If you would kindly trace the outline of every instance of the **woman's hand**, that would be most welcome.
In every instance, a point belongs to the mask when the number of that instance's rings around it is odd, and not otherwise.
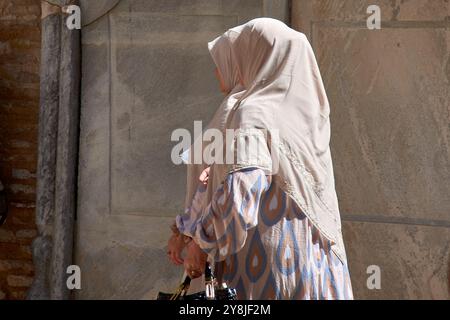
[[[173,233],[168,242],[168,252],[167,252],[169,259],[176,265],[180,265],[184,263],[183,259],[181,258],[181,254],[186,244],[181,233],[177,234]]]
[[[187,250],[186,257],[184,260],[184,267],[187,273],[191,279],[197,278],[201,276],[204,272],[205,266],[207,259],[207,255],[192,239],[187,246]]]
[[[207,185],[209,177],[210,167],[206,167],[208,168],[204,169],[199,177],[200,182],[204,185]]]

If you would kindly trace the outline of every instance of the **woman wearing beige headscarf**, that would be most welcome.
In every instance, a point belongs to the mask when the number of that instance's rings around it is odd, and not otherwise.
[[[225,124],[229,113],[239,97],[244,93],[244,88],[239,78],[237,66],[231,51],[231,44],[229,40],[229,34],[227,31],[225,34],[208,43],[208,48],[215,64],[216,64],[215,74],[218,80],[221,92],[226,96],[208,124],[206,130],[216,129],[223,132],[225,128]],[[209,176],[209,162],[202,158],[202,163],[194,163],[194,151],[198,150],[202,156],[210,144],[208,141],[203,141],[203,133],[202,136],[196,137],[194,142],[191,147],[182,154],[182,159],[187,168],[187,178],[185,204],[186,213],[194,214],[194,207],[199,208],[207,206],[211,202],[214,192],[222,182],[216,178]],[[179,265],[183,263],[181,253],[185,247],[189,240],[179,232],[175,224],[172,226],[173,234],[169,241],[168,252],[170,258],[173,263]],[[192,281],[189,289],[193,292],[201,290],[203,285],[200,281]],[[201,189],[201,197],[198,196]],[[197,193],[197,198],[193,198]],[[196,213],[200,213],[199,209]]]
[[[224,128],[235,130],[235,142],[227,152],[231,152],[235,161],[230,164],[212,163],[208,176],[222,182],[213,192],[205,192],[210,186],[200,185],[185,213],[178,216],[176,222],[177,231],[191,238],[184,261],[185,268],[193,277],[197,277],[206,258],[217,262],[216,273],[222,281],[236,288],[240,299],[352,299],[353,295],[341,230],[341,225],[329,143],[330,138],[329,105],[312,48],[304,35],[291,29],[281,22],[270,18],[258,18],[228,31],[222,36],[228,39],[244,90],[227,114]],[[241,153],[252,148],[258,151],[257,156],[246,157]],[[205,194],[212,194],[211,200],[205,201]]]

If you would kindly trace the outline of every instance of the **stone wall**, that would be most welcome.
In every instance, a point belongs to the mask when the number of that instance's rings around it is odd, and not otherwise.
[[[426,299],[449,299],[450,213],[450,118],[449,114],[450,96],[450,3],[445,0],[376,1],[344,0],[293,0],[292,22],[295,28],[307,34],[315,51],[330,101],[332,130],[331,144],[336,178],[336,185],[343,221],[343,230],[349,261],[355,297],[361,299]],[[381,12],[381,30],[367,30],[366,23],[368,5],[379,5]],[[371,265],[379,266],[381,271],[381,289],[368,290],[367,283],[367,267]]]
[[[5,224],[0,227],[0,299],[22,299],[26,297],[27,289],[31,284],[34,271],[30,246],[32,239],[36,236],[35,218],[36,167],[39,96],[40,35],[40,0],[0,0],[0,178],[6,190],[8,209],[9,213]]]

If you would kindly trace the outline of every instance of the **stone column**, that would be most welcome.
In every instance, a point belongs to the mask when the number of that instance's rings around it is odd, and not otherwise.
[[[51,4],[47,1],[42,1],[41,95],[40,100],[38,165],[37,174],[38,181],[37,190],[36,221],[38,228],[38,235],[33,244],[33,257],[36,271],[34,282],[28,294],[28,299],[69,299],[70,292],[66,286],[66,268],[72,264],[73,231],[76,203],[76,175],[79,129],[80,47],[80,30],[69,30],[66,26],[67,15],[63,13],[63,7],[70,4],[78,5],[78,1],[62,0]]]

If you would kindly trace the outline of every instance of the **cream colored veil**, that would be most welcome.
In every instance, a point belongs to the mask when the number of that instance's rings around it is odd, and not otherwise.
[[[223,181],[228,173],[248,167],[260,167],[278,181],[283,190],[294,200],[311,221],[330,242],[333,250],[342,261],[346,259],[341,230],[341,222],[336,192],[330,146],[330,107],[313,50],[305,35],[290,28],[282,22],[271,18],[258,18],[229,30],[224,34],[229,40],[245,89],[228,115],[225,127],[236,131],[235,141],[231,145],[231,151],[234,155],[234,164],[212,164],[211,173],[219,181]],[[250,144],[254,136],[261,136],[264,143],[257,148],[258,152],[257,156],[251,153],[249,158],[240,156],[236,145]]]

